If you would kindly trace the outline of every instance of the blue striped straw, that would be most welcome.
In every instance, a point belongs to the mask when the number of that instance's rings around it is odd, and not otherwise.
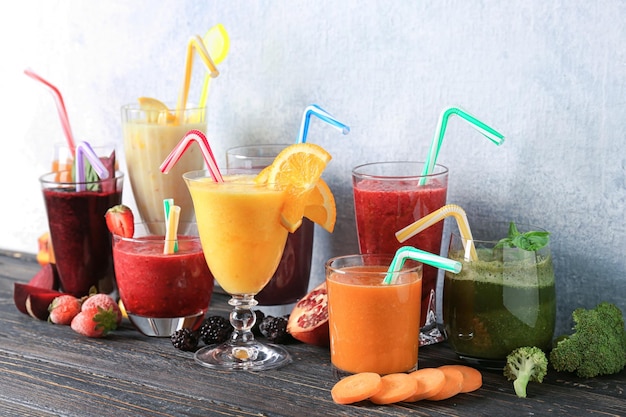
[[[389,267],[387,274],[382,284],[391,284],[395,281],[397,274],[402,268],[406,260],[410,259],[458,274],[462,268],[462,263],[424,251],[418,249],[410,246],[405,246],[398,249]]]
[[[350,128],[335,118],[329,113],[316,104],[312,104],[305,109],[298,137],[295,143],[306,143],[311,114],[314,115],[322,120],[341,131],[344,136],[350,132]]]

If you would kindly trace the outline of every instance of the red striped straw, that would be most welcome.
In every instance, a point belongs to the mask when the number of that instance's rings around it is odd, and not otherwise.
[[[178,161],[194,140],[198,144],[201,150],[208,169],[212,177],[215,182],[223,182],[223,177],[217,165],[215,158],[205,134],[198,130],[189,130],[183,137],[160,166],[160,172],[167,174]]]
[[[76,148],[71,129],[63,98],[59,90],[49,82],[28,68],[24,72],[26,75],[42,83],[49,88],[54,97],[63,130],[67,140],[68,145],[73,156],[75,155],[75,148]]]

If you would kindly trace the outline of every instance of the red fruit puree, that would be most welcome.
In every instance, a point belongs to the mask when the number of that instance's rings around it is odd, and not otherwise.
[[[396,182],[386,185],[381,182],[365,179],[354,184],[354,199],[355,213],[359,243],[361,253],[394,254],[401,246],[412,246],[436,254],[440,253],[443,228],[443,222],[439,222],[406,241],[400,244],[394,233],[445,205],[447,193],[447,184],[432,180],[426,185],[419,186],[416,181]],[[422,284],[421,326],[425,323],[428,304],[431,290],[435,290],[437,281],[437,269],[424,264]]]
[[[92,286],[96,286],[99,292],[110,293],[114,288],[114,279],[111,250],[111,240],[104,216],[108,208],[121,203],[122,190],[101,192],[87,191],[76,192],[59,189],[44,189],[43,193],[47,212],[50,233],[53,245],[61,286],[63,291],[79,297],[87,295]]]
[[[163,254],[163,237],[153,236],[129,240],[123,240],[116,236],[113,248],[114,263],[118,290],[126,311],[130,314],[153,318],[174,318],[191,316],[200,313],[205,313],[208,309],[213,289],[214,279],[208,268],[199,239],[179,236],[178,251],[172,254]]]

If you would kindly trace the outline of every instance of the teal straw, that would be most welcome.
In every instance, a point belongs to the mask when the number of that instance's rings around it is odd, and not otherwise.
[[[168,199],[163,199],[165,218],[165,222],[167,225],[168,221],[171,207],[174,205],[174,201],[172,197]],[[178,252],[178,241],[174,241],[174,252]]]
[[[382,284],[393,284],[398,273],[403,267],[406,260],[410,259],[442,269],[454,273],[459,273],[462,268],[462,263],[424,251],[418,249],[410,246],[405,246],[398,249],[389,267],[387,274]]]
[[[440,115],[435,132],[424,167],[422,174],[423,178],[420,179],[420,185],[424,185],[428,179],[425,177],[433,172],[443,140],[449,117],[455,114],[467,121],[467,122],[484,136],[498,146],[504,142],[504,136],[483,122],[466,112],[456,107],[449,107],[443,111]]]
[[[310,116],[314,115],[334,127],[341,131],[344,136],[350,132],[350,128],[335,118],[329,113],[316,104],[312,104],[305,109],[298,137],[295,143],[305,143],[307,139],[308,130],[310,122]]]

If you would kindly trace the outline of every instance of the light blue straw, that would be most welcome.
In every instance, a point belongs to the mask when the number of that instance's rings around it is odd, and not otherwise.
[[[442,269],[454,273],[459,273],[462,268],[462,263],[424,251],[418,249],[410,246],[403,246],[397,250],[395,255],[389,267],[387,274],[382,284],[393,284],[399,272],[402,269],[406,260],[410,259]]]
[[[435,132],[424,167],[422,174],[423,178],[420,179],[420,185],[424,185],[428,179],[425,177],[433,172],[439,152],[441,148],[447,125],[449,117],[455,114],[467,121],[469,124],[497,146],[501,145],[504,141],[504,136],[489,126],[468,113],[456,107],[449,107],[443,111],[440,115]]]
[[[76,189],[78,191],[85,191],[85,175],[86,177],[84,162],[84,158],[85,156],[98,175],[100,179],[107,179],[109,176],[109,172],[88,142],[82,140],[76,147],[76,176],[77,180]]]
[[[349,126],[342,123],[335,118],[316,104],[312,104],[305,109],[298,137],[295,143],[305,143],[307,139],[308,130],[310,122],[310,116],[314,115],[334,127],[341,131],[343,135],[349,134],[350,130]]]

